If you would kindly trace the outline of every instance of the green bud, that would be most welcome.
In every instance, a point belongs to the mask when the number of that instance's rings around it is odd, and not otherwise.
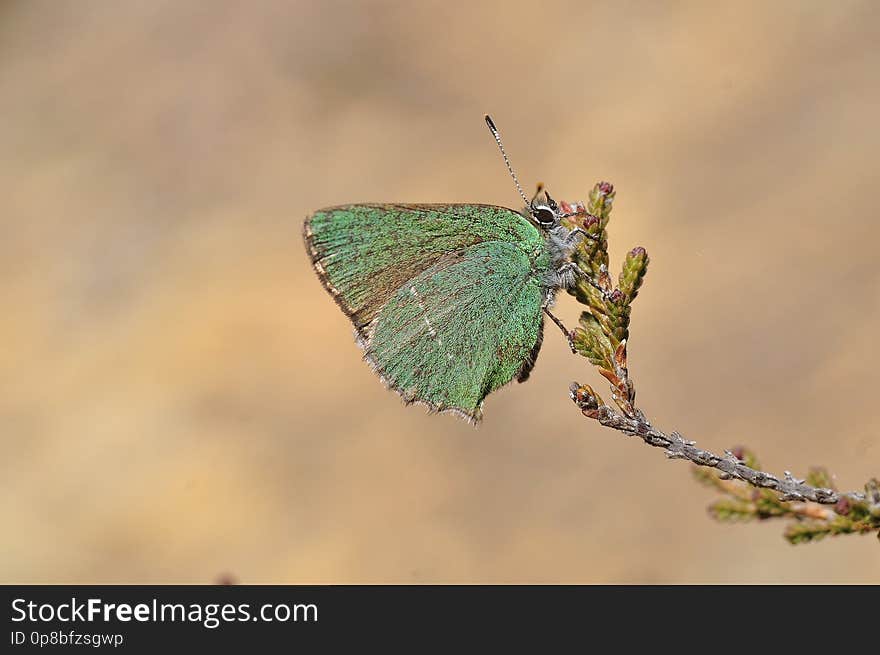
[[[619,278],[619,289],[625,297],[628,304],[634,300],[643,282],[648,267],[649,259],[646,250],[640,246],[630,251],[627,255],[624,262],[622,271]]]
[[[613,354],[614,350],[602,327],[593,315],[588,312],[582,312],[580,320],[580,327],[573,329],[572,341],[577,353],[589,359],[593,365],[608,368],[613,368]]]

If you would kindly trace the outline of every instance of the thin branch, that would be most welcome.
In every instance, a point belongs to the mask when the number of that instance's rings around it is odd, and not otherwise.
[[[872,478],[865,486],[865,492],[840,493],[835,488],[831,476],[822,469],[813,469],[805,479],[798,479],[788,471],[781,477],[759,470],[756,458],[744,449],[725,451],[723,456],[701,449],[677,432],[666,433],[654,427],[637,407],[635,385],[629,374],[627,351],[632,303],[644,281],[649,262],[646,250],[640,246],[626,253],[616,289],[609,273],[608,240],[607,228],[616,193],[611,183],[601,182],[593,186],[586,203],[561,203],[563,221],[572,234],[583,233],[590,237],[581,239],[570,256],[581,273],[569,291],[587,309],[581,313],[578,327],[566,335],[573,351],[587,359],[610,385],[613,408],[587,385],[572,384],[569,394],[584,415],[623,434],[638,437],[647,444],[664,450],[668,458],[687,460],[695,465],[693,470],[697,479],[721,492],[723,496],[707,508],[715,519],[727,521],[784,517],[792,519],[783,534],[792,544],[815,541],[829,535],[880,533],[880,481]]]
[[[570,397],[586,416],[597,419],[603,426],[611,428],[628,436],[637,436],[650,446],[663,448],[669,459],[685,459],[699,466],[720,470],[722,479],[742,480],[755,487],[771,489],[779,493],[781,501],[809,501],[825,505],[835,505],[844,497],[860,503],[866,500],[866,494],[858,492],[841,493],[831,489],[811,486],[803,480],[796,478],[787,470],[782,478],[750,467],[730,451],[725,451],[723,457],[696,447],[696,443],[685,439],[677,432],[666,433],[656,428],[637,410],[634,416],[628,417],[603,404],[589,386],[572,383],[570,390]]]

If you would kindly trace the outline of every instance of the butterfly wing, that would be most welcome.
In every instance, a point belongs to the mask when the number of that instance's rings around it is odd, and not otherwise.
[[[497,240],[526,244],[532,249],[543,240],[536,228],[514,211],[501,207],[473,204],[436,205],[358,204],[330,208],[319,211],[307,219],[304,228],[305,242],[315,268],[324,285],[351,320],[360,336],[381,308],[403,284],[434,264],[444,255],[478,243]]]
[[[480,420],[482,401],[488,394],[507,383],[523,369],[541,333],[543,295],[539,279],[531,274],[529,258],[511,243],[489,241],[443,257],[436,264],[402,286],[381,310],[368,336],[365,355],[381,376],[409,402],[421,402],[438,411],[452,411],[474,421]]]
[[[315,268],[327,288],[354,324],[367,359],[383,379],[409,402],[421,402],[438,411],[451,411],[474,421],[479,420],[484,397],[529,368],[539,346],[542,326],[543,273],[548,264],[543,237],[530,223],[512,210],[484,205],[354,205],[319,211],[307,221],[304,234]]]

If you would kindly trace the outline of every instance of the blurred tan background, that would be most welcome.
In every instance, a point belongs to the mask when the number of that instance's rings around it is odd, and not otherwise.
[[[531,380],[489,397],[480,429],[400,403],[361,362],[347,322],[310,270],[299,233],[303,217],[321,206],[358,201],[479,201],[517,207],[517,196],[481,117],[492,111],[525,185],[544,180],[558,198],[581,199],[597,179],[609,179],[619,191],[610,235],[615,268],[626,249],[643,244],[653,261],[635,312],[630,357],[642,407],[658,423],[716,450],[746,442],[775,473],[825,463],[849,489],[880,473],[880,419],[877,412],[880,312],[878,169],[880,97],[880,4],[875,2],[667,3],[642,2],[313,2],[3,2],[0,6],[0,296],[4,309],[0,327],[0,582],[210,582],[227,573],[242,582],[636,582],[879,582],[880,546],[874,537],[849,537],[793,548],[782,539],[783,524],[721,525],[705,515],[713,495],[692,481],[685,465],[584,419],[566,397],[571,379],[605,385],[552,329]],[[579,307],[564,296],[558,313],[573,323]]]

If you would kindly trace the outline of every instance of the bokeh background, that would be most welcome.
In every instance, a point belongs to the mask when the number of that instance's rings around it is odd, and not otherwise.
[[[321,206],[358,201],[517,203],[517,196],[481,117],[492,112],[525,185],[543,180],[558,198],[579,199],[601,178],[619,190],[611,227],[612,258],[643,244],[653,258],[646,285],[635,307],[630,357],[642,407],[655,422],[717,450],[743,443],[755,448],[772,472],[826,464],[849,489],[880,473],[877,334],[880,323],[878,169],[880,97],[880,4],[873,2],[337,2],[78,2],[8,0],[0,4],[0,449],[0,582],[212,582],[222,576],[258,583],[457,582],[879,582],[880,547],[874,537],[846,537],[794,548],[782,539],[783,524],[721,525],[705,515],[712,494],[692,481],[686,466],[584,419],[566,397],[570,380],[603,384],[551,329],[533,377],[489,397],[480,429],[400,403],[361,362],[348,323],[311,272],[299,234],[303,217]],[[579,306],[564,296],[557,312],[573,324]]]

